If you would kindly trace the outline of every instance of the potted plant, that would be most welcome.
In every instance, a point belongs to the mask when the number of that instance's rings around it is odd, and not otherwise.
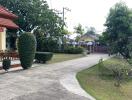
[[[9,69],[11,65],[11,60],[9,59],[3,59],[2,66],[4,70],[8,72]]]

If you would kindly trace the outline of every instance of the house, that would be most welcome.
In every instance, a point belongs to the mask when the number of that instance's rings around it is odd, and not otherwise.
[[[87,33],[83,35],[82,35],[79,41],[90,42],[94,42],[94,41],[99,39],[99,35],[97,34],[93,34]]]
[[[91,32],[88,32],[86,33],[80,37],[79,42],[79,44],[86,48],[90,53],[95,51],[96,40],[100,39],[99,38],[99,35],[95,33]]]
[[[20,27],[13,22],[13,21],[19,17],[17,16],[5,8],[6,7],[0,6],[0,50],[6,50],[6,29],[17,29]]]

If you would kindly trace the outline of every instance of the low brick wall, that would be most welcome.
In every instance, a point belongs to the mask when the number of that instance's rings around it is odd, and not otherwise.
[[[18,60],[19,58],[19,54],[16,52],[10,52],[4,53],[6,52],[0,52],[0,61],[2,61],[4,59],[8,58],[12,61],[13,60]]]

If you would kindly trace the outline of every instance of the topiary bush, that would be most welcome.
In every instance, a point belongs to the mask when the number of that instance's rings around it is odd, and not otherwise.
[[[9,67],[10,69],[11,64],[11,60],[9,59],[3,59],[2,66],[5,71],[8,71]]]
[[[78,47],[68,46],[65,48],[64,49],[64,53],[73,54],[79,54],[83,53],[84,49],[82,47]]]
[[[52,56],[53,58],[53,53],[49,52],[36,52],[35,57],[36,61],[40,63],[42,62],[43,63],[47,63],[45,62],[51,60]]]
[[[18,50],[20,59],[21,65],[23,68],[23,69],[27,69],[32,66],[33,61],[35,56],[36,48],[36,41],[34,35],[30,33],[24,33],[19,37],[18,42]]]

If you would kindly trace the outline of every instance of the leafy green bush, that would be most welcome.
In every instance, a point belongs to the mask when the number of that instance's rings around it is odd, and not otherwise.
[[[47,63],[45,62],[51,60],[52,56],[53,58],[53,53],[49,52],[36,52],[35,57],[36,61],[40,63],[40,62],[45,63]]]
[[[115,60],[111,60],[103,62],[103,59],[100,59],[98,65],[97,63],[98,69],[98,73],[101,78],[106,79],[109,77],[109,78],[114,79],[115,79],[115,84],[114,85],[118,87],[119,87],[122,81],[124,80],[128,80],[132,77],[130,76],[131,72],[131,68],[130,70],[131,66],[130,67],[129,69],[129,64],[126,62],[118,58],[120,60],[117,60],[117,58],[112,58]],[[121,60],[122,63],[120,63]]]
[[[4,59],[2,63],[3,69],[6,71],[10,68],[11,64],[11,60],[9,59]]]
[[[104,66],[103,61],[103,59],[100,59],[98,65],[98,72],[99,70],[98,74],[101,76],[112,76],[113,75],[112,70],[111,70]]]
[[[37,51],[44,52],[54,52],[58,50],[58,46],[57,39],[55,38],[48,37],[50,38],[44,37],[44,36],[40,34],[41,35],[37,35],[36,37],[37,43]]]
[[[79,54],[83,52],[84,51],[82,47],[78,47],[68,46],[65,48],[64,49],[64,53],[73,54]]]
[[[23,69],[27,69],[32,66],[33,61],[35,56],[36,48],[36,41],[34,35],[33,35],[30,33],[25,33],[21,35],[18,40],[18,50],[21,63],[21,67],[22,65]]]
[[[62,53],[63,52],[63,48],[65,44],[65,41],[64,43],[65,39],[66,38],[62,38],[64,39],[63,41],[63,45],[62,43],[60,48],[59,39],[57,38],[61,38],[52,34],[50,37],[47,37],[47,34],[43,33],[43,31],[39,30],[35,30],[35,35],[37,43],[37,51],[44,52],[49,52]]]
[[[115,84],[116,87],[119,87],[121,83],[121,82],[123,79],[123,75],[125,74],[123,70],[122,68],[122,70],[117,68],[113,69],[113,74],[116,81]]]

